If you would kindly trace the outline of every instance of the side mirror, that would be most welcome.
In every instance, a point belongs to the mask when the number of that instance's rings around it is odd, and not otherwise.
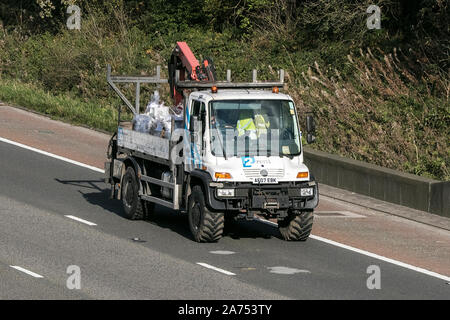
[[[207,126],[206,121],[206,111],[202,111],[200,115],[200,119],[202,128],[202,136],[205,132],[206,126]]]
[[[314,143],[316,139],[315,135],[314,135],[310,133],[308,133],[307,136],[307,143],[310,144]]]
[[[198,120],[197,116],[191,116],[190,119],[189,131],[194,132],[196,128],[197,125],[198,127]]]
[[[306,118],[306,128],[308,133],[312,133],[315,132],[315,123],[314,119],[312,115],[307,115]]]
[[[308,144],[311,144],[315,142],[316,138],[315,134],[315,130],[316,128],[314,119],[312,115],[307,115],[306,118],[307,140],[306,138]]]
[[[200,119],[202,122],[203,123],[205,122],[206,118],[206,111],[202,111],[200,114]]]
[[[198,126],[197,119],[197,117],[195,116],[191,116],[190,119],[189,129],[190,137],[190,143],[194,143],[196,141],[195,138],[196,126]]]

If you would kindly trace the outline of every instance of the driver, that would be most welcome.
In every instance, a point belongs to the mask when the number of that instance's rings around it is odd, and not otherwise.
[[[237,126],[238,136],[243,136],[246,132],[250,132],[250,134],[255,133],[256,133],[256,127],[255,123],[253,119],[253,114],[252,110],[248,109],[244,109],[246,110],[241,110],[239,115],[239,119],[237,122]]]
[[[262,134],[267,134],[267,129],[269,129],[270,125],[270,121],[266,120],[266,116],[261,114],[257,111],[254,117],[254,121],[256,128],[258,136],[259,136]]]

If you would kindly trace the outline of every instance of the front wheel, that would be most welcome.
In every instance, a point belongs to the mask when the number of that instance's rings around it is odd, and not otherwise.
[[[310,234],[312,230],[313,220],[313,211],[305,211],[298,215],[291,214],[283,220],[278,221],[278,227],[281,234],[284,240],[291,241],[306,241]]]
[[[206,207],[204,196],[204,194],[201,187],[197,185],[193,187],[192,192],[189,198],[188,211],[190,230],[196,242],[213,242],[217,241],[222,237],[224,226],[224,214],[220,213],[210,212]]]

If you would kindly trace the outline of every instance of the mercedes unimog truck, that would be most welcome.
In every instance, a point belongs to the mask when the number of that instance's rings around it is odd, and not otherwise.
[[[169,80],[161,79],[159,66],[155,77],[112,76],[108,65],[107,80],[113,90],[117,93],[134,116],[139,115],[140,85],[146,83],[162,85],[169,83],[174,103],[183,112],[177,117],[171,117],[170,130],[160,134],[153,134],[134,130],[132,121],[121,119],[121,106],[119,110],[118,130],[111,138],[108,150],[108,161],[105,165],[106,180],[111,186],[111,197],[122,200],[126,217],[130,219],[142,219],[152,214],[156,205],[165,206],[188,216],[189,226],[194,240],[200,242],[214,242],[221,238],[225,224],[235,220],[276,219],[282,237],[286,240],[306,240],[310,234],[313,222],[313,212],[319,203],[318,185],[304,162],[302,143],[302,134],[294,101],[290,96],[280,92],[284,86],[284,71],[279,71],[280,79],[275,82],[257,82],[255,70],[252,82],[232,82],[229,70],[226,81],[217,81],[212,59],[205,59],[200,65],[185,42],[178,42],[169,63]],[[136,101],[134,107],[118,87],[119,83],[136,83]],[[314,140],[314,122],[311,116],[307,115],[306,140],[311,144]]]

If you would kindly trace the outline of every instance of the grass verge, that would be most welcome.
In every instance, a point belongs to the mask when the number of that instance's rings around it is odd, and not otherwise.
[[[0,101],[16,105],[23,106],[34,111],[50,116],[51,118],[65,121],[75,125],[81,125],[109,132],[113,132],[116,128],[116,111],[109,107],[104,107],[96,103],[83,101],[78,98],[65,95],[57,95],[49,93],[35,85],[31,84],[25,84],[14,80],[0,79]]]

